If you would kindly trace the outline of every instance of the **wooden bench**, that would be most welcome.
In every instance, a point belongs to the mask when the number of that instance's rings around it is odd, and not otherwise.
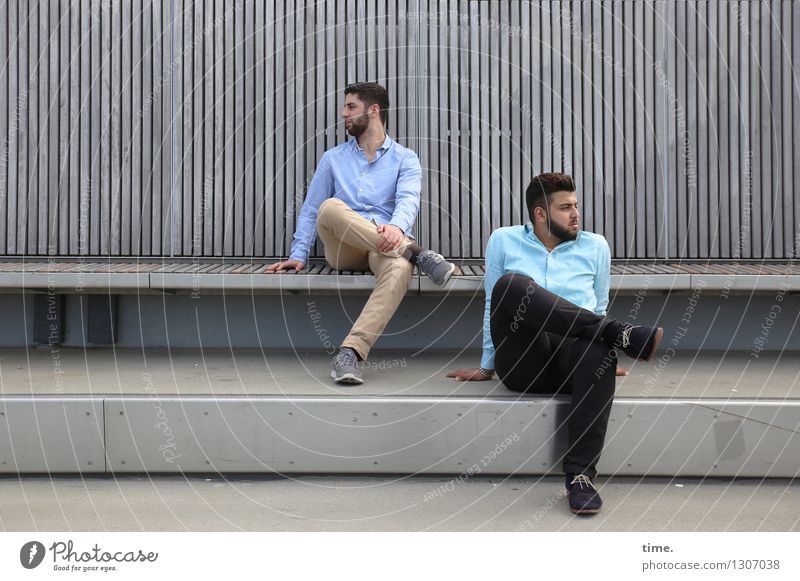
[[[51,257],[46,259],[6,259],[0,263],[0,290],[49,291],[62,293],[193,292],[313,293],[317,292],[358,293],[368,292],[374,285],[374,278],[369,272],[337,271],[321,263],[311,264],[301,272],[267,273],[266,268],[275,261],[261,258],[250,261],[239,259],[108,259],[89,258],[85,259]],[[666,292],[685,291],[695,288],[743,293],[792,292],[800,290],[800,264],[790,261],[715,262],[711,261],[613,261],[611,273],[611,292],[625,294],[643,289]],[[439,287],[416,271],[409,285],[409,294],[475,293],[483,290],[484,265],[476,261],[463,261],[447,286]]]

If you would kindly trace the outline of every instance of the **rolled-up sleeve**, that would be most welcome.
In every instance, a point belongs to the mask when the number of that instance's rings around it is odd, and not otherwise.
[[[394,210],[389,223],[398,227],[407,235],[413,226],[419,211],[422,182],[422,174],[421,165],[418,157],[414,152],[409,150],[402,160],[398,175]]]
[[[334,192],[334,182],[327,151],[321,158],[308,189],[307,194],[297,221],[297,227],[293,238],[290,259],[306,263],[312,246],[316,238],[316,227],[318,210],[323,201],[333,196]]]

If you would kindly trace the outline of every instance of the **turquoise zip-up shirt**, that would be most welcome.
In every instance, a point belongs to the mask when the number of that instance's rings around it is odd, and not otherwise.
[[[494,231],[490,237],[486,251],[486,269],[484,281],[486,296],[483,330],[483,354],[480,367],[494,369],[495,349],[491,339],[490,316],[492,290],[498,279],[508,273],[518,273],[531,277],[541,286],[578,306],[605,316],[609,301],[611,256],[608,244],[603,236],[580,230],[576,239],[561,243],[549,252],[533,231],[533,227],[530,222],[522,226],[503,227]]]
[[[390,224],[398,226],[409,238],[419,210],[422,176],[421,165],[415,152],[386,137],[371,163],[355,138],[325,152],[320,160],[308,189],[307,195],[298,218],[297,228],[293,239],[290,258],[306,263],[317,234],[316,227],[318,209],[324,200],[333,197],[343,200],[349,207],[368,220],[379,224]]]

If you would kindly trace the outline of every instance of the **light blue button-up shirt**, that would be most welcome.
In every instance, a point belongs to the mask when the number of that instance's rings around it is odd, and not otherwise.
[[[490,317],[492,289],[499,278],[508,273],[516,272],[531,277],[541,286],[578,306],[604,316],[609,303],[610,278],[610,249],[604,236],[580,230],[576,239],[559,244],[550,253],[534,232],[532,223],[521,226],[506,227],[495,230],[490,237],[486,251],[486,269],[484,281],[486,296],[483,332],[483,354],[480,367],[494,369],[495,349],[491,338]]]
[[[349,207],[365,218],[378,224],[391,224],[397,226],[409,237],[419,210],[422,174],[420,162],[415,152],[398,144],[387,136],[371,162],[355,138],[325,152],[320,160],[298,219],[297,227],[293,240],[290,258],[306,263],[317,234],[316,229],[318,209],[324,200],[333,197],[343,200]]]

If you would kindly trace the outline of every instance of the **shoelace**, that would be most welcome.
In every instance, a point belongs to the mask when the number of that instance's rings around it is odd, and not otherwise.
[[[337,362],[339,365],[350,366],[356,366],[357,362],[357,358],[354,352],[348,349],[342,349],[339,353],[337,357]]]
[[[627,326],[622,330],[621,340],[623,348],[627,348],[630,344],[630,335],[635,327],[633,326]]]
[[[589,488],[594,488],[593,484],[590,478],[583,474],[579,474],[574,477],[570,484],[572,485],[577,484],[582,488],[585,486]]]

